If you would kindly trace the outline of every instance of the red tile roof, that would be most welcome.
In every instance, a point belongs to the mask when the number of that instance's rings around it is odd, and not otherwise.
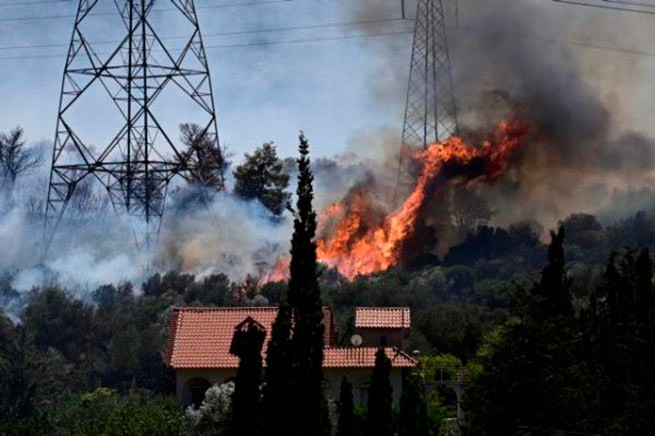
[[[238,368],[238,358],[230,354],[229,351],[235,327],[249,317],[263,326],[266,330],[265,345],[270,339],[271,327],[277,315],[277,307],[217,308],[187,307],[172,310],[169,327],[169,337],[164,358],[165,363],[174,368]],[[331,344],[332,324],[332,311],[328,308],[324,308],[325,338],[326,345]]]
[[[249,316],[266,328],[265,344],[269,341],[271,328],[277,313],[277,307],[249,307],[247,308],[177,308],[171,313],[169,337],[167,349],[164,357],[166,364],[176,369],[206,368],[217,369],[238,368],[238,358],[228,353],[235,327]],[[374,368],[376,347],[342,348],[329,346],[332,327],[332,314],[330,309],[324,309],[326,329],[326,347],[324,351],[324,368]],[[392,361],[393,367],[404,368],[417,366],[417,361],[405,353],[393,347],[388,347],[384,350]]]
[[[390,307],[386,308],[376,307],[357,307],[355,317],[355,328],[409,328],[411,323],[410,310],[408,307]]]
[[[377,347],[345,347],[343,348],[331,347],[324,350],[324,368],[373,368],[375,365],[375,356],[377,351]],[[418,361],[408,355],[402,351],[395,347],[385,347],[385,353],[392,363],[392,367],[397,368],[412,368],[418,366]]]

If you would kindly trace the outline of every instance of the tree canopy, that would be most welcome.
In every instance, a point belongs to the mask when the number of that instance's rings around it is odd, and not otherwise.
[[[281,215],[290,200],[290,193],[285,191],[289,184],[289,175],[283,171],[283,161],[278,158],[275,146],[271,143],[265,143],[251,154],[245,153],[245,162],[241,165],[237,166],[233,174],[236,182],[234,192],[240,197],[246,199],[255,199],[259,201],[275,216]]]

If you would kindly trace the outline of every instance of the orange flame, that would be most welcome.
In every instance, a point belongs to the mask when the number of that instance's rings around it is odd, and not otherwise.
[[[502,176],[508,168],[510,157],[521,146],[529,131],[528,125],[517,120],[500,124],[479,147],[468,146],[460,137],[453,137],[441,143],[434,144],[425,150],[413,153],[413,159],[421,170],[413,191],[399,209],[381,219],[377,219],[370,191],[360,190],[346,197],[342,202],[333,204],[320,215],[319,223],[319,237],[317,241],[317,257],[319,261],[338,270],[340,274],[351,280],[358,276],[387,270],[400,262],[401,246],[410,237],[430,193],[453,178],[461,178],[466,181],[479,180],[491,182]],[[277,278],[288,277],[288,263],[278,262],[268,276]]]

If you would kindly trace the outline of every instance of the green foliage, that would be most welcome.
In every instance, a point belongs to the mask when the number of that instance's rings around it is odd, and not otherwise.
[[[444,265],[432,265],[416,271],[393,270],[345,282],[335,271],[316,268],[312,243],[315,221],[311,204],[312,190],[303,188],[303,206],[310,205],[309,213],[303,212],[299,201],[295,218],[301,222],[293,250],[298,253],[293,284],[277,283],[249,293],[247,302],[261,295],[282,303],[269,347],[262,406],[268,434],[294,434],[286,425],[303,416],[324,416],[324,402],[309,413],[292,396],[302,385],[320,392],[305,370],[294,388],[288,389],[300,367],[309,368],[310,360],[290,364],[299,354],[300,344],[320,338],[319,330],[305,329],[292,346],[292,325],[318,325],[321,299],[334,309],[342,343],[350,338],[355,306],[411,306],[413,324],[405,349],[442,355],[421,357],[424,381],[434,380],[443,365],[446,376],[461,362],[466,364],[470,381],[466,387],[465,410],[469,434],[554,434],[566,431],[593,434],[653,434],[655,404],[654,383],[649,370],[655,366],[655,298],[650,253],[645,250],[621,250],[607,262],[608,250],[628,244],[655,245],[652,213],[641,213],[604,229],[593,216],[574,215],[563,221],[568,235],[555,234],[549,250],[538,241],[533,224],[514,225],[507,229],[480,227],[446,257]],[[171,272],[152,276],[142,286],[143,294],[127,283],[100,287],[81,302],[59,287],[38,288],[28,295],[15,293],[8,278],[0,279],[0,301],[13,304],[22,299],[26,304],[19,327],[6,317],[0,317],[0,434],[85,434],[85,427],[103,434],[178,431],[162,422],[176,423],[181,414],[168,411],[154,394],[171,394],[175,385],[171,371],[161,364],[170,307],[184,305],[232,305],[232,283],[220,273],[200,280],[191,275]],[[425,399],[429,434],[445,434],[455,411],[452,391],[439,387]],[[231,415],[222,406],[187,412],[186,429],[190,434],[228,434]],[[365,411],[357,408],[353,416],[353,434],[365,434],[367,420]],[[420,409],[403,407],[395,431],[411,431],[406,422],[420,422],[407,417]],[[548,264],[535,284],[531,281],[547,253]],[[305,164],[304,181],[311,180],[308,158]],[[149,418],[140,421],[136,415],[141,407]],[[148,390],[152,395],[135,395],[134,388]],[[101,385],[111,390],[95,390]]]
[[[290,423],[294,412],[288,406],[292,400],[288,383],[292,378],[292,369],[290,364],[292,360],[291,337],[291,319],[292,313],[291,308],[286,302],[282,302],[279,307],[275,322],[272,327],[271,338],[267,346],[266,360],[267,366],[264,378],[265,382],[262,402],[263,406],[264,430],[268,435],[290,434]]]
[[[382,346],[377,349],[375,360],[375,365],[371,379],[368,397],[367,412],[367,436],[391,436],[393,431],[392,412],[392,387],[390,382],[391,362]]]
[[[0,433],[5,434],[56,435],[105,436],[134,435],[138,436],[157,435],[184,435],[184,425],[175,398],[162,398],[152,397],[144,393],[134,392],[127,396],[120,396],[114,391],[103,387],[85,394],[69,394],[64,396],[56,403],[43,408],[41,414],[21,420],[0,424]]]
[[[427,340],[439,350],[446,350],[456,355],[466,357],[474,355],[482,336],[485,323],[489,323],[488,316],[484,310],[476,306],[465,304],[444,304],[430,308],[416,317],[416,328],[423,332]]]
[[[57,402],[65,388],[69,372],[61,355],[52,349],[40,350],[35,348],[24,327],[11,325],[10,321],[0,313],[0,421],[21,419],[31,417],[41,409]]]
[[[352,388],[352,384],[347,380],[346,376],[343,376],[340,387],[340,394],[338,404],[338,420],[336,436],[354,436],[355,427],[354,426],[354,406]]]
[[[447,354],[442,354],[438,355],[430,355],[422,356],[419,358],[422,375],[426,381],[451,378],[450,379],[456,375],[456,371],[462,367],[462,360],[453,355]]]
[[[616,434],[650,434],[655,427],[653,412],[655,408],[655,379],[651,373],[655,363],[654,315],[655,311],[653,280],[653,267],[648,248],[638,252],[630,250],[620,258],[612,256],[606,270],[603,284],[592,294],[590,306],[580,315],[584,340],[584,356],[589,369],[588,380],[588,389],[598,411],[595,417],[599,428],[603,427]]]
[[[428,425],[428,412],[425,394],[425,388],[423,379],[420,373],[410,373],[405,377],[400,405],[399,430],[401,436],[425,436],[429,434]]]
[[[262,361],[261,352],[267,331],[249,317],[245,322],[236,327],[233,337],[230,352],[239,357],[239,365],[236,376],[232,405],[232,435],[249,435],[256,436],[261,434],[260,385],[262,369]]]
[[[513,317],[500,329],[490,336],[478,355],[478,362],[484,370],[476,374],[467,390],[469,409],[469,428],[472,434],[517,434],[523,429],[562,429],[569,430],[583,413],[580,404],[584,396],[579,384],[579,366],[575,359],[576,345],[575,322],[571,303],[570,282],[564,270],[564,231],[562,227],[558,232],[552,234],[552,242],[548,251],[548,263],[542,272],[541,280],[528,291],[517,296],[516,303],[512,309]]]
[[[316,436],[329,433],[329,420],[322,387],[323,373],[322,363],[323,359],[324,331],[321,291],[318,280],[315,237],[316,231],[316,213],[313,208],[313,176],[311,171],[309,155],[309,143],[301,133],[299,147],[297,201],[294,212],[294,230],[291,242],[290,276],[288,288],[288,301],[293,313],[293,332],[291,340],[292,359],[291,363],[292,371],[289,383],[293,392],[292,401],[295,405],[296,418],[293,423],[292,433],[299,436],[311,434]]]
[[[52,421],[60,434],[83,435],[122,435],[126,434],[135,435],[170,435],[183,434],[183,422],[175,398],[155,398],[143,393],[134,392],[124,397],[109,389],[100,388],[92,392],[78,396],[72,396],[55,411]]]
[[[235,193],[241,198],[258,200],[275,216],[281,215],[290,199],[290,194],[284,190],[289,186],[289,177],[283,170],[283,162],[278,158],[275,146],[271,143],[265,143],[254,151],[253,155],[246,154],[244,163],[236,168],[234,172],[235,182]]]
[[[655,340],[653,268],[648,250],[628,251],[622,256],[611,255],[603,281],[593,288],[586,303],[576,312],[571,291],[571,281],[565,271],[563,233],[560,228],[548,251],[548,264],[543,270],[541,280],[530,289],[517,294],[510,319],[487,336],[478,353],[476,361],[468,366],[471,383],[467,387],[467,432],[478,435],[491,434],[651,434],[654,428],[655,392],[651,368],[655,366]],[[578,228],[589,228],[598,232],[598,227],[589,217],[574,217]]]
[[[185,411],[185,419],[187,431],[190,436],[226,436],[231,435],[232,425],[232,398],[234,391],[234,382],[229,382],[219,385],[215,385],[209,388],[205,394],[205,397],[198,409],[190,407]]]
[[[58,288],[46,288],[38,292],[33,292],[29,303],[22,316],[25,328],[30,335],[35,346],[42,351],[51,347],[57,349],[67,359],[78,365],[84,364],[85,356],[93,355],[99,341],[95,335],[97,331],[93,316],[93,308],[79,300],[69,298],[64,291]]]

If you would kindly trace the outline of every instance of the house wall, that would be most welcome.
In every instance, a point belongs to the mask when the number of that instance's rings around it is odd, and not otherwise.
[[[403,350],[403,344],[405,333],[405,329],[385,329],[379,328],[375,329],[371,328],[361,328],[356,331],[363,337],[363,342],[362,346],[375,347],[380,346],[381,337],[385,337],[387,346],[395,346]]]
[[[353,387],[353,399],[355,406],[367,407],[368,390],[373,368],[326,368],[324,371],[325,394],[328,399],[338,400],[340,391],[341,378],[345,375]],[[393,391],[393,403],[396,407],[399,405],[402,389],[402,380],[403,370],[400,368],[392,368],[390,376],[390,380]]]
[[[367,407],[368,389],[373,368],[324,368],[324,376],[325,394],[328,399],[338,400],[339,396],[342,377],[344,374],[353,386],[353,399],[355,406]],[[199,379],[207,380],[210,385],[220,384],[228,381],[236,376],[236,369],[209,370],[201,369],[176,370],[176,391],[178,400],[185,408],[192,404],[189,382]],[[392,368],[390,378],[393,391],[393,404],[398,407],[402,390],[402,378],[403,370],[399,368]]]
[[[236,368],[234,369],[182,369],[176,371],[176,394],[178,400],[185,408],[192,404],[190,388],[190,382],[192,382],[196,379],[203,379],[208,381],[209,385],[220,384],[228,381],[236,376]]]

